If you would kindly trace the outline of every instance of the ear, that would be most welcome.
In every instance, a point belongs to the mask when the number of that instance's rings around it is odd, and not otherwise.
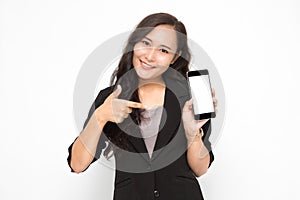
[[[175,64],[173,63],[180,57],[182,52],[180,51],[176,54],[175,54],[171,62],[171,64]]]

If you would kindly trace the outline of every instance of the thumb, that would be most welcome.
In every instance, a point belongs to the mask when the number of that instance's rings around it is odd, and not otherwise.
[[[114,91],[112,96],[114,97],[112,98],[117,98],[120,94],[122,90],[121,86],[119,85],[117,85],[117,89]]]

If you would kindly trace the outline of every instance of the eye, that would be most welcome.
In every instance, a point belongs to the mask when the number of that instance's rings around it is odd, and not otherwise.
[[[168,54],[169,53],[168,50],[164,49],[161,49],[161,52],[164,53]]]
[[[140,41],[142,42],[142,44],[146,45],[144,46],[149,46],[150,44],[150,42],[145,40]]]

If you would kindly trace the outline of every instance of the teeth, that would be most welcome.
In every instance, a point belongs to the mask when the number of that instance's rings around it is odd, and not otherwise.
[[[154,68],[154,67],[142,61],[141,61],[143,66],[146,68],[150,68],[148,69],[153,68]]]
[[[144,65],[144,67],[148,68],[152,68],[152,67],[148,65]]]

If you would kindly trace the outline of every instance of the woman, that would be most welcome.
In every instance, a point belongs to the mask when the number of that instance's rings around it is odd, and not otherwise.
[[[172,15],[165,13],[157,13],[148,16],[141,21],[130,36],[119,63],[118,67],[112,76],[110,87],[100,91],[90,111],[80,136],[76,138],[69,148],[68,162],[73,172],[79,173],[85,171],[89,165],[98,159],[104,149],[104,155],[107,159],[114,154],[116,161],[116,170],[114,196],[115,200],[162,199],[184,199],[195,200],[203,199],[200,187],[196,178],[205,173],[214,159],[210,143],[208,139],[211,131],[210,126],[210,120],[194,120],[191,100],[185,75],[189,68],[190,55],[187,42],[187,35],[185,26]],[[213,105],[217,106],[216,98]]]

